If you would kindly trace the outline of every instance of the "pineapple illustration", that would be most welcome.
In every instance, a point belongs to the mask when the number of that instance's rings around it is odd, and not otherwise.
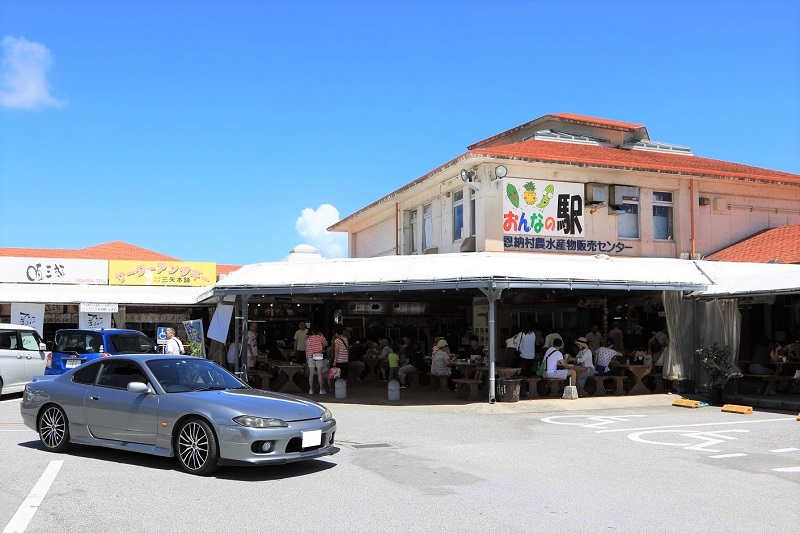
[[[536,203],[537,197],[535,184],[533,182],[529,182],[524,185],[524,189],[523,196],[524,200],[527,205],[532,205]]]

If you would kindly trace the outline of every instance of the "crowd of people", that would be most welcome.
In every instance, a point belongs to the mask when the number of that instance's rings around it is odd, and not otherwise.
[[[309,383],[309,394],[327,394],[339,377],[349,381],[362,381],[371,370],[364,361],[369,360],[379,381],[398,380],[401,388],[409,387],[409,375],[414,373],[448,377],[448,386],[455,390],[454,379],[465,377],[456,364],[459,360],[488,365],[488,353],[477,335],[470,335],[468,345],[451,347],[450,336],[435,337],[429,355],[407,336],[394,340],[385,338],[352,340],[352,329],[336,325],[332,336],[328,339],[318,326],[300,322],[293,338],[293,345],[285,350],[274,349],[277,356],[270,359],[285,358],[303,366]],[[628,358],[632,362],[660,367],[669,341],[665,326],[655,331],[642,343],[640,327],[634,327],[634,336],[623,333],[620,322],[615,322],[605,336],[596,324],[584,335],[576,338],[573,332],[544,331],[536,324],[524,323],[508,332],[505,339],[505,352],[498,366],[519,367],[523,376],[533,376],[542,361],[546,360],[545,377],[567,379],[582,386],[590,376],[609,374],[612,362]],[[256,324],[251,324],[240,348],[230,342],[227,357],[228,366],[233,369],[243,349],[248,370],[255,368],[258,358]],[[572,365],[586,367],[579,377]],[[626,339],[634,349],[626,351]]]

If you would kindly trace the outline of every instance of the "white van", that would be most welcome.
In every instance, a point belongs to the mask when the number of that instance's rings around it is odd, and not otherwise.
[[[22,391],[27,383],[31,381],[33,377],[44,374],[47,356],[47,348],[38,333],[33,327],[9,324],[0,324],[0,395]]]

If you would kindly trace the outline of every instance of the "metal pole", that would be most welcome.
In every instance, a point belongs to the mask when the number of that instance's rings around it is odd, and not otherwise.
[[[489,366],[488,370],[489,374],[488,381],[489,403],[495,403],[495,377],[496,355],[496,348],[497,344],[495,327],[496,319],[496,301],[502,293],[502,289],[497,289],[492,281],[487,289],[480,289],[487,298],[488,304],[488,319],[489,341]]]

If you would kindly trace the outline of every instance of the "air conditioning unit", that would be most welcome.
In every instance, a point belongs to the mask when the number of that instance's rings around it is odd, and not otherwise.
[[[598,203],[606,203],[608,199],[608,193],[606,184],[592,183],[585,183],[585,202],[589,204]]]
[[[476,248],[475,244],[475,236],[471,236],[464,239],[460,247],[460,252],[475,252]]]
[[[638,201],[639,197],[639,188],[637,187],[614,185],[609,186],[608,205],[617,207],[622,205],[625,200]]]

